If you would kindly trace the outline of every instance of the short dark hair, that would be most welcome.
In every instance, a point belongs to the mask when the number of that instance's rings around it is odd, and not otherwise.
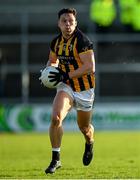
[[[75,17],[76,18],[77,13],[76,9],[72,8],[65,8],[61,9],[58,13],[58,19],[60,19],[60,16],[65,13],[72,13]]]

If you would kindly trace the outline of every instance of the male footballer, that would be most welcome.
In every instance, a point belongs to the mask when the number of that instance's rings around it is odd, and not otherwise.
[[[95,79],[95,62],[92,42],[88,38],[77,26],[76,14],[78,14],[74,8],[67,8],[65,9],[61,9],[58,13],[58,25],[60,32],[52,41],[50,45],[50,50],[49,59],[47,63],[47,66],[57,65],[59,72],[51,72],[50,78],[52,83],[53,82],[59,85],[57,87],[57,92],[53,104],[53,108],[52,112],[50,129],[49,130],[50,140],[52,148],[52,159],[49,165],[45,171],[45,173],[54,173],[57,169],[61,167],[60,154],[60,150],[63,133],[63,129],[62,124],[64,119],[73,106],[77,112],[77,123],[80,130],[83,134],[85,138],[85,147],[82,159],[83,165],[88,166],[93,158],[94,129],[91,123],[92,111],[94,99]]]

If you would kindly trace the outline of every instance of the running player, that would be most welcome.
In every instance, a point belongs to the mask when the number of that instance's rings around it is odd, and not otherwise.
[[[77,114],[77,123],[80,130],[83,134],[85,138],[85,148],[83,156],[83,163],[85,166],[89,165],[93,157],[94,128],[91,124],[92,111],[94,99],[95,79],[95,64],[93,48],[93,44],[89,39],[77,26],[76,14],[77,14],[76,10],[72,8],[68,8],[62,9],[58,12],[58,26],[61,32],[52,41],[50,46],[50,50],[49,59],[46,66],[54,66],[54,65],[58,67],[59,73],[52,72],[50,76],[52,83],[53,81],[58,84],[57,88],[57,92],[53,104],[53,108],[50,127],[49,132],[52,149],[52,160],[48,167],[45,171],[45,173],[54,173],[56,169],[61,168],[60,153],[60,149],[63,132],[62,122],[72,107],[75,107]]]

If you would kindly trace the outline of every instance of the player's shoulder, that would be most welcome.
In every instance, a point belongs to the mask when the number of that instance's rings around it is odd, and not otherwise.
[[[76,48],[77,48],[78,53],[80,53],[84,52],[88,50],[93,50],[93,45],[92,41],[88,38],[88,36],[79,29],[77,29],[75,33],[77,40]]]
[[[79,42],[80,41],[89,41],[90,43],[90,40],[88,36],[78,28],[77,27],[75,34]]]
[[[51,43],[55,43],[61,36],[61,33],[53,37]]]
[[[54,36],[51,42],[50,43],[50,47],[52,51],[54,51],[57,40],[61,37],[61,34],[57,34],[59,35]]]

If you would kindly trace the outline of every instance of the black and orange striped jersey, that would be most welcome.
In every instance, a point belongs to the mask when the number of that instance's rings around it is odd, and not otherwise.
[[[50,52],[54,58],[54,62],[56,58],[57,59],[59,60],[59,69],[60,67],[63,71],[68,72],[73,71],[77,69],[81,66],[82,66],[82,63],[79,56],[80,53],[84,53],[90,50],[94,51],[93,50],[93,46],[92,42],[88,39],[88,37],[77,28],[74,33],[68,40],[64,39],[64,38],[61,33],[56,37],[52,40],[50,47]],[[83,91],[95,87],[95,77],[94,73],[88,73],[90,74],[85,74],[81,77],[77,78],[73,78],[69,80],[68,85],[70,85],[73,90],[77,92]]]

